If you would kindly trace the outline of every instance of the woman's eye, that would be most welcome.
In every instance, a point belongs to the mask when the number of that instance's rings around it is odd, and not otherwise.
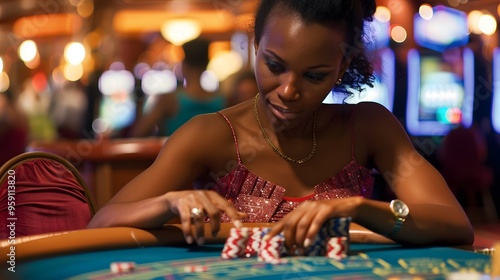
[[[284,68],[279,64],[275,62],[271,61],[266,61],[266,63],[265,63],[270,71],[273,73],[282,73],[284,70]]]
[[[313,82],[318,82],[323,80],[325,76],[324,74],[305,74],[305,78]]]

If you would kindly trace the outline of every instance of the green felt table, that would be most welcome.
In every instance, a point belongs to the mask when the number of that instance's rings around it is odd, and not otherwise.
[[[449,273],[460,271],[475,271],[488,274],[491,268],[490,256],[454,248],[442,247],[412,248],[389,244],[351,244],[348,257],[339,261],[323,257],[287,257],[288,263],[274,265],[260,262],[255,258],[244,258],[232,260],[225,260],[220,257],[223,244],[212,244],[201,246],[159,246],[143,248],[114,249],[61,255],[22,262],[17,264],[15,273],[11,274],[18,279],[173,279],[445,279]],[[115,274],[110,271],[111,262],[136,262],[136,268],[130,273]],[[185,269],[193,266],[205,266],[207,271],[201,272],[185,272]]]
[[[222,259],[221,252],[232,225],[223,223],[219,235],[207,239],[207,245],[186,245],[180,224],[169,224],[159,229],[149,230],[127,227],[97,228],[54,233],[16,238],[15,243],[10,240],[0,240],[0,279],[130,279],[309,279],[414,279],[445,279],[453,272],[475,272],[486,275],[492,272],[492,256],[473,252],[473,248],[427,247],[414,248],[401,246],[386,238],[356,225],[351,225],[349,232],[351,242],[347,258],[339,261],[323,257],[286,257],[287,263],[274,265],[260,262],[255,258],[243,258],[231,260]],[[109,267],[112,262],[136,262],[134,270],[128,273],[114,274]],[[185,272],[191,267],[203,267],[204,272]],[[248,227],[265,227],[269,224],[243,224]],[[206,224],[205,232],[210,232],[210,225]]]

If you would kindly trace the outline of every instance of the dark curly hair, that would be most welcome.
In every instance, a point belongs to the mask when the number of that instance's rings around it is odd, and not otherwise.
[[[342,77],[342,83],[335,86],[335,91],[343,93],[350,94],[348,87],[357,91],[362,91],[362,86],[366,84],[373,87],[374,78],[373,73],[373,68],[366,55],[364,41],[364,29],[365,21],[372,21],[376,6],[375,0],[266,0],[261,0],[255,16],[254,29],[255,42],[259,43],[268,18],[270,14],[281,13],[293,13],[299,15],[306,22],[317,22],[322,23],[343,22],[346,24],[347,36],[347,40],[342,47],[346,59],[350,59],[350,67]]]

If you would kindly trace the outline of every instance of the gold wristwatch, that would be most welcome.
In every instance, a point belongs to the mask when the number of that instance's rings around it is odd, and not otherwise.
[[[390,208],[395,217],[395,224],[393,228],[389,234],[388,235],[389,238],[393,239],[399,232],[403,225],[403,224],[407,217],[409,213],[409,209],[407,205],[402,201],[397,199],[390,201]]]

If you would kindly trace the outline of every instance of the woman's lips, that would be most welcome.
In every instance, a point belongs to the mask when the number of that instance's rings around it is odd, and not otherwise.
[[[270,107],[273,114],[276,118],[281,120],[284,121],[290,121],[294,119],[298,116],[298,113],[289,111],[289,110],[270,104]]]

